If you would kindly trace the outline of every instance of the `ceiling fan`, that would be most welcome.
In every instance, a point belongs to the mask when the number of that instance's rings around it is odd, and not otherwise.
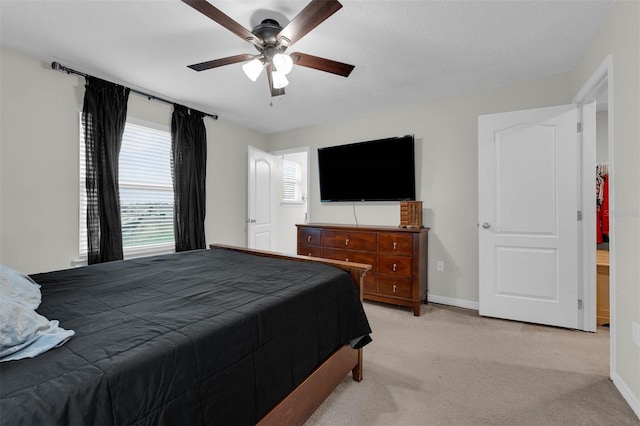
[[[305,35],[340,9],[342,5],[336,0],[313,0],[294,18],[283,28],[278,22],[272,19],[266,19],[250,31],[238,23],[205,0],[181,0],[185,3],[253,45],[258,50],[259,54],[241,54],[190,65],[188,67],[196,71],[201,71],[235,63],[246,62],[243,66],[244,73],[254,82],[265,68],[272,96],[285,95],[284,88],[288,83],[286,76],[291,70],[293,65],[297,65],[348,77],[355,66],[299,52],[295,52],[288,55],[284,54],[285,50],[299,40]]]

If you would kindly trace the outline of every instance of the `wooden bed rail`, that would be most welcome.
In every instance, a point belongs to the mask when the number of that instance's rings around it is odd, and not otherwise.
[[[372,269],[371,265],[352,262],[341,261],[314,257],[282,253],[256,249],[252,249],[243,247],[220,244],[210,244],[209,248],[219,248],[262,256],[268,257],[279,258],[298,261],[320,263],[330,265],[349,272],[359,291],[361,302],[363,299],[363,280],[366,273]]]
[[[348,344],[337,350],[319,366],[297,387],[258,422],[260,426],[302,425],[315,411],[351,370],[354,381],[361,381],[363,377],[363,349],[352,349]],[[218,248],[268,257],[285,259],[297,261],[321,263],[333,266],[346,271],[350,274],[359,292],[360,300],[363,301],[363,279],[366,273],[372,269],[371,265],[304,256],[287,254],[220,244],[211,244],[209,248]]]

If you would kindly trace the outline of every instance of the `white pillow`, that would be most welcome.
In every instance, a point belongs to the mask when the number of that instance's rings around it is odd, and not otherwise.
[[[51,321],[19,302],[0,294],[0,362],[36,356],[50,349],[64,344],[70,337],[74,335],[74,331],[61,328],[58,321]]]
[[[40,285],[34,282],[31,278],[26,275],[0,264],[0,295],[4,296],[14,301],[23,304],[26,308],[35,309],[41,304],[41,298]]]

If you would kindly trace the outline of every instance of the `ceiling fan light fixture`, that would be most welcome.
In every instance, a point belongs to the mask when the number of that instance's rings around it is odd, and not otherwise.
[[[273,71],[272,73],[273,87],[276,89],[281,89],[285,87],[289,84],[289,82],[285,75],[285,74],[280,71]]]
[[[250,79],[255,82],[262,71],[264,65],[260,59],[257,58],[243,65],[242,68],[246,76]]]
[[[280,53],[273,56],[273,63],[276,69],[281,72],[285,75],[290,73],[293,67],[293,62],[290,56]]]
[[[198,0],[183,0],[181,1],[251,44],[258,50],[258,54],[245,53],[190,65],[187,66],[196,71],[202,71],[227,65],[239,63],[243,63],[243,70],[249,79],[255,82],[265,67],[270,90],[272,97],[282,96],[284,92],[283,88],[289,84],[286,75],[292,71],[293,65],[305,67],[346,77],[348,77],[355,66],[323,58],[298,52],[287,55],[285,51],[307,34],[343,7],[338,0],[312,0],[291,20],[283,27],[274,19],[263,19],[261,23],[250,30],[241,25],[209,2]]]

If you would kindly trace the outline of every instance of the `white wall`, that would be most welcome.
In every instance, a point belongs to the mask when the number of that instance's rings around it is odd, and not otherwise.
[[[429,234],[429,256],[428,265],[429,294],[461,301],[463,305],[477,305],[478,298],[477,171],[477,115],[569,103],[572,97],[567,73],[539,80],[483,90],[467,95],[388,110],[310,127],[269,135],[268,140],[271,151],[303,145],[311,147],[310,172],[309,213],[313,222],[355,224],[352,203],[320,203],[317,164],[317,148],[413,133],[416,139],[417,198],[423,201],[425,226],[431,227]],[[359,224],[368,224],[397,226],[400,222],[398,202],[378,202],[374,203],[356,203],[356,212]],[[435,263],[438,259],[445,261],[445,272],[436,272]]]
[[[207,188],[207,213],[205,223],[205,228],[207,244],[214,243],[221,243],[242,246],[247,246],[247,226],[246,222],[248,209],[247,200],[248,174],[248,146],[253,146],[266,151],[266,136],[251,129],[241,127],[231,122],[220,119],[207,125],[208,145]]]
[[[47,69],[47,63],[2,48],[1,55],[1,132],[0,185],[1,189],[0,256],[1,263],[28,273],[69,267],[71,259],[78,256],[78,112],[81,107],[79,79]]]
[[[632,341],[632,322],[640,323],[640,234],[640,32],[640,2],[618,0],[596,36],[575,68],[572,77],[573,92],[577,93],[610,53],[613,57],[613,75],[609,75],[613,89],[613,102],[609,104],[609,113],[613,115],[613,137],[609,141],[613,155],[609,157],[610,179],[610,203],[612,231],[610,245],[612,260],[612,279],[615,283],[615,293],[611,302],[616,314],[611,320],[616,330],[613,336],[614,357],[612,376],[615,383],[640,418],[640,349]]]
[[[84,94],[84,78],[51,70],[47,61],[4,48],[0,52],[1,65],[0,144],[0,263],[27,273],[31,273],[68,268],[71,260],[78,257],[78,146],[78,122]],[[247,207],[246,193],[247,181],[246,173],[237,172],[246,169],[248,144],[263,148],[266,142],[265,136],[221,119],[217,121],[205,117],[208,140],[206,237],[208,243],[217,242],[244,246],[246,239],[245,220]],[[170,127],[172,106],[131,93],[128,106],[128,116]]]

